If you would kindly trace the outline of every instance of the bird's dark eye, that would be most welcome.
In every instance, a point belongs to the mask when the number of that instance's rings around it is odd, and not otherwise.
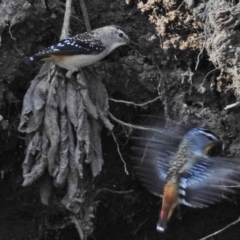
[[[209,137],[207,137],[209,141],[213,141],[214,140],[213,137],[207,136]]]
[[[123,33],[119,33],[119,35],[118,33],[119,37],[123,37]]]

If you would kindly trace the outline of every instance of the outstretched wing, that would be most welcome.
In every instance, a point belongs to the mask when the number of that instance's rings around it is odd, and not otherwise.
[[[168,168],[169,168],[169,156],[167,153],[166,156],[153,149],[138,147],[133,147],[132,150],[133,152],[133,156],[131,157],[133,165],[134,165],[134,170],[137,175],[142,182],[143,186],[144,186],[153,194],[157,196],[162,197],[165,180]]]
[[[239,189],[240,185],[240,162],[236,159],[216,157],[199,157],[198,162],[182,176],[180,181],[179,188],[179,193],[180,201],[185,205],[196,208],[200,208],[207,207],[212,204],[219,202],[224,198],[226,193],[235,193]]]
[[[139,126],[149,129],[147,130],[135,130],[132,139],[132,154],[131,159],[136,173],[146,188],[155,195],[162,197],[165,180],[170,164],[171,158],[176,152],[179,144],[185,134],[189,129],[172,121],[166,125],[161,118],[151,116],[144,125]],[[240,185],[240,160],[228,158],[214,157],[199,157],[196,164],[195,164],[187,171],[181,175],[179,186],[179,194],[180,202],[185,205],[196,208],[202,208],[221,201],[227,193],[235,193]]]
[[[139,126],[148,130],[139,129],[133,131],[132,142],[132,150],[131,159],[134,167],[134,171],[141,181],[146,188],[153,194],[162,197],[165,180],[170,163],[171,157],[176,151],[178,146],[184,135],[189,129],[179,124],[174,121],[170,121],[166,122],[164,118],[152,116],[144,117],[143,124]]]
[[[63,56],[61,57],[83,54],[97,54],[102,52],[105,48],[101,42],[92,38],[90,34],[86,33],[85,34],[81,34],[74,37],[75,38],[70,38],[59,41],[58,43],[51,46],[32,56],[24,58],[24,61],[28,63],[29,62],[43,60],[50,60],[54,59],[54,56],[58,56],[56,57]]]

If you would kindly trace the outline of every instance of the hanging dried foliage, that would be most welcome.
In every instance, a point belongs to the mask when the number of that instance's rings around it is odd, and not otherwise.
[[[83,219],[90,221],[93,216],[93,204],[88,201],[88,206],[82,207],[85,203],[85,196],[88,189],[92,189],[90,180],[101,172],[103,161],[101,146],[100,132],[103,126],[112,131],[113,126],[107,118],[109,109],[107,92],[101,80],[94,75],[89,69],[85,69],[78,73],[76,78],[67,79],[53,64],[45,63],[38,74],[32,82],[25,96],[23,106],[19,131],[26,133],[26,142],[27,146],[25,159],[23,163],[23,175],[24,179],[23,186],[29,186],[37,180],[40,182],[40,194],[42,203],[48,205],[53,187],[65,190],[65,195],[62,199],[62,204],[75,215],[80,220],[83,233],[91,231],[89,224],[83,224]],[[90,212],[85,209],[92,209]]]

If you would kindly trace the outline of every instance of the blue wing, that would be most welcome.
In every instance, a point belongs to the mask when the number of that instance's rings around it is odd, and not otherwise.
[[[83,54],[96,54],[100,53],[105,50],[105,48],[100,41],[97,41],[92,39],[88,39],[82,40],[81,38],[77,39],[73,38],[68,38],[70,39],[66,39],[62,40],[56,44],[53,45],[30,57],[27,57],[23,60],[28,63],[29,62],[43,60],[50,60],[55,56],[69,56]]]
[[[157,196],[162,197],[165,180],[170,163],[171,158],[173,154],[177,151],[177,148],[185,133],[189,130],[187,127],[180,125],[174,121],[166,122],[164,118],[153,116],[147,116],[143,121],[144,123],[140,126],[149,129],[147,130],[137,130],[133,131],[132,142],[132,148],[131,160],[134,167],[134,171],[141,181],[146,188],[153,194]]]
[[[161,122],[161,118],[157,118],[151,122],[140,126],[150,129],[146,131],[142,130],[136,130],[132,137],[132,153],[131,158],[135,172],[146,188],[153,194],[162,197],[166,178],[172,156],[176,153],[178,146],[184,135],[189,129],[173,122],[167,125],[162,123],[152,123],[156,120]],[[186,172],[181,175],[179,186],[179,194],[180,202],[185,205],[196,208],[203,208],[220,201],[225,197],[225,193],[232,193],[236,192],[237,186],[240,186],[240,163],[238,159],[215,157],[199,157],[194,165]]]
[[[184,204],[191,207],[198,208],[207,207],[212,204],[219,202],[224,198],[227,193],[235,193],[240,184],[240,165],[239,160],[231,158],[211,157],[203,157],[198,159],[198,163],[197,163],[190,169],[181,176],[179,187],[179,191],[180,201]]]
[[[168,168],[169,168],[169,160],[170,158],[164,154],[158,153],[157,151],[148,149],[149,150],[145,151],[146,149],[139,147],[133,147],[132,149],[134,157],[133,155],[131,158],[132,162],[134,166],[134,170],[137,175],[142,182],[143,185],[153,194],[157,196],[162,197],[165,180]]]

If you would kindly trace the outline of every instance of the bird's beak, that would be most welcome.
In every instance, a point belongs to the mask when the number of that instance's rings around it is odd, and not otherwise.
[[[222,141],[219,140],[219,141],[213,144],[209,145],[206,147],[205,147],[204,151],[206,155],[208,155],[210,151],[214,148],[217,148],[218,150],[221,149],[222,151]]]
[[[126,43],[128,44],[126,45],[130,45],[128,46],[133,47],[134,45],[138,45],[138,44],[134,42],[130,39],[128,39]]]
[[[216,145],[208,145],[210,146],[205,147],[204,151],[206,155],[210,152],[209,151]]]
[[[127,44],[127,45],[131,45],[129,46],[133,45],[133,44],[132,40],[128,39]]]

